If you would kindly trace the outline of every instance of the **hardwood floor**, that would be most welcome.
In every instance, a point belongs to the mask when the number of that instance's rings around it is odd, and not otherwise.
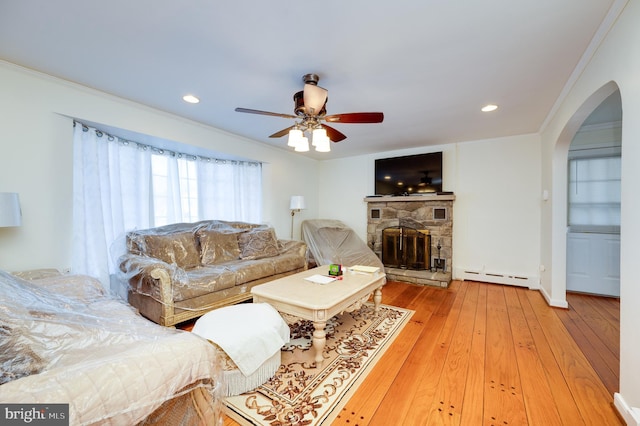
[[[333,425],[473,425],[623,425],[612,403],[619,381],[619,300],[568,293],[569,309],[550,308],[539,292],[517,287],[471,282],[454,281],[448,289],[418,286],[395,282],[388,283],[383,290],[383,303],[416,310],[414,316],[341,412]],[[238,424],[227,418],[224,425]]]

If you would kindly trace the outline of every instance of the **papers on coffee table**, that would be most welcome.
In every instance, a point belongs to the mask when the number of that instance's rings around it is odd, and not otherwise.
[[[380,271],[380,268],[378,267],[362,265],[355,265],[349,268],[349,269],[353,271],[360,272],[372,273],[376,273]]]
[[[309,277],[306,277],[305,280],[315,283],[320,284],[327,284],[336,280],[338,278],[336,277],[327,276],[325,275],[316,274]]]

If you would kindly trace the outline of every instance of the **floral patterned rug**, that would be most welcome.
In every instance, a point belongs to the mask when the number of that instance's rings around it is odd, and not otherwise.
[[[291,325],[291,343],[282,350],[282,363],[274,377],[254,391],[226,398],[224,402],[226,414],[242,425],[292,426],[329,424],[337,415],[369,371],[389,346],[412,315],[413,311],[381,304],[379,312],[374,312],[373,304],[367,302],[360,310],[336,316],[329,320],[325,329],[327,338],[324,354],[325,361],[320,369],[313,367],[313,349],[311,345],[313,326],[310,321],[301,321]]]

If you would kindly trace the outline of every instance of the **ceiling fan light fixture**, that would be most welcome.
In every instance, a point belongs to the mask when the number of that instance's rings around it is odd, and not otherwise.
[[[328,141],[328,137],[325,129],[321,127],[313,129],[312,134],[312,144],[313,146],[317,146],[323,139],[327,139]]]
[[[294,128],[289,131],[288,140],[288,146],[296,148],[302,141],[303,136],[303,132],[298,128]]]
[[[305,85],[303,90],[297,92],[293,95],[294,105],[294,115],[246,108],[235,108],[236,112],[247,113],[301,120],[295,124],[272,134],[269,138],[278,138],[288,135],[287,145],[299,152],[309,151],[309,138],[317,151],[329,153],[331,142],[339,142],[346,139],[346,135],[334,128],[324,124],[321,122],[336,123],[381,123],[384,118],[383,112],[356,112],[327,115],[326,106],[328,95],[328,90],[317,86],[320,77],[315,74],[307,74],[302,77]]]
[[[322,127],[315,127],[312,132],[312,144],[318,152],[330,152],[330,140],[325,129]]]
[[[488,104],[484,106],[481,109],[482,112],[490,112],[494,111],[498,109],[498,106],[494,104]]]
[[[330,152],[330,142],[329,138],[325,136],[324,138],[320,138],[320,140],[316,142],[314,137],[315,146],[315,150],[318,152]]]
[[[327,99],[327,90],[313,84],[305,84],[303,94],[303,99],[305,110],[308,115],[318,115],[322,110],[324,106]]]
[[[307,137],[303,136],[295,147],[294,151],[301,152],[305,152],[309,151],[309,142]]]

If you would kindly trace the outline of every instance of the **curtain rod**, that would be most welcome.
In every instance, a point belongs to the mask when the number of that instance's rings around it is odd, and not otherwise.
[[[194,161],[199,160],[209,162],[214,162],[224,164],[228,162],[231,164],[243,164],[260,165],[263,163],[256,161],[249,161],[214,158],[200,155],[196,155],[160,148],[150,145],[126,139],[113,135],[101,130],[83,123],[77,120],[73,120],[74,127],[78,124],[82,126],[83,131],[86,132],[90,129],[95,130],[98,137],[106,136],[109,141],[117,141],[125,145],[134,144],[140,149],[145,150],[150,150],[160,155],[165,155],[177,158],[183,158]]]

